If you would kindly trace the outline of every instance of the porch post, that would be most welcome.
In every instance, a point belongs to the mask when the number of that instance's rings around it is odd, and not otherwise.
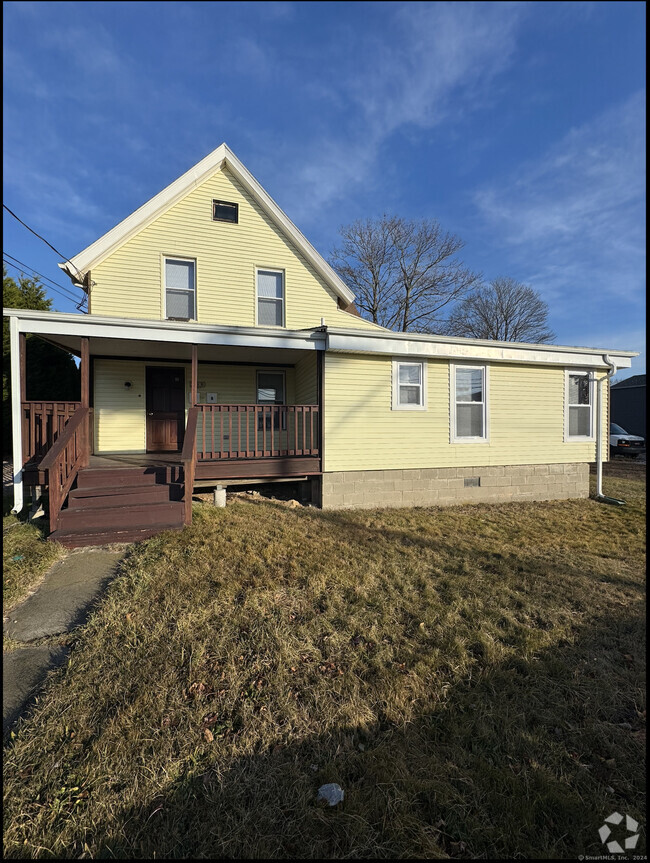
[[[12,414],[12,447],[14,494],[14,505],[12,511],[15,515],[22,510],[24,504],[23,497],[23,469],[22,422],[22,408],[21,403],[24,385],[24,354],[20,340],[18,317],[11,316],[10,321],[11,390]]]
[[[20,416],[20,421],[22,433],[22,451],[24,457],[29,452],[28,432],[28,428],[23,415],[22,403],[26,401],[26,333],[19,333],[20,372],[20,399],[21,403]]]
[[[81,402],[81,409],[88,409],[90,404],[89,389],[89,337],[81,337],[81,360],[80,364],[81,384],[80,400]],[[83,442],[83,449],[82,466],[87,467],[89,463],[90,449],[89,415],[84,423]]]
[[[322,474],[324,463],[324,441],[323,437],[324,427],[324,375],[325,355],[325,351],[317,350],[317,380],[318,402],[319,407],[318,418],[319,450],[319,458],[320,470]]]
[[[191,382],[190,405],[192,408],[197,402],[197,393],[198,371],[198,352],[197,345],[193,343],[191,350]]]

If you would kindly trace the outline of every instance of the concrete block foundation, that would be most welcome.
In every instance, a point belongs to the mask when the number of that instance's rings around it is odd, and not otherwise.
[[[480,502],[538,501],[575,498],[587,498],[589,494],[589,465],[585,463],[559,464],[430,468],[365,471],[347,471],[324,473],[322,477],[321,504],[323,509],[435,506]]]

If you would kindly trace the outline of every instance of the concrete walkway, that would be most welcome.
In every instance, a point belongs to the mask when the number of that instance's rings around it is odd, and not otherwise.
[[[31,642],[64,634],[85,622],[93,605],[115,574],[117,565],[124,553],[101,549],[88,549],[70,554],[51,568],[35,592],[10,612],[4,624],[4,634],[26,645],[3,655],[3,739],[7,736],[12,726],[32,702],[49,670],[64,662],[67,655],[66,647],[46,643],[33,646]]]

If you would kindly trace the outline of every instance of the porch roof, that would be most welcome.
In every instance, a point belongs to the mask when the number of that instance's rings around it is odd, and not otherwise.
[[[109,355],[115,357],[158,357],[175,360],[189,360],[191,345],[197,345],[199,362],[203,359],[214,359],[219,347],[227,349],[227,357],[231,359],[268,359],[267,349],[274,349],[274,360],[280,363],[295,363],[295,351],[325,350],[326,338],[324,332],[312,330],[280,330],[271,328],[228,326],[176,321],[123,318],[18,309],[3,309],[3,315],[15,319],[18,332],[35,334],[75,355],[80,356],[81,339],[88,336],[91,355]]]
[[[254,350],[274,349],[277,363],[293,363],[296,350],[323,350],[334,352],[390,355],[417,358],[434,358],[473,361],[511,362],[593,368],[606,368],[609,360],[619,368],[629,368],[636,352],[615,349],[492,341],[400,332],[344,329],[326,326],[300,330],[216,325],[192,322],[125,318],[16,309],[3,309],[4,315],[15,319],[18,332],[36,334],[74,354],[79,354],[81,337],[89,337],[91,355],[106,354],[113,356],[161,357],[178,360],[189,358],[190,345],[198,345],[198,360],[214,358],[216,348],[228,349],[228,358],[255,360]]]

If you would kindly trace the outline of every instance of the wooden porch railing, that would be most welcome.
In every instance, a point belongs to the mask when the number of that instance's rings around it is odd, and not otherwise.
[[[38,460],[43,457],[56,441],[69,420],[81,405],[80,401],[40,401],[32,400],[21,402],[22,416],[22,433],[23,465],[34,459]]]
[[[181,457],[183,463],[184,485],[184,524],[191,524],[192,518],[192,496],[194,483],[197,453],[196,443],[197,441],[197,423],[199,411],[199,407],[193,406],[188,412],[188,416]]]
[[[196,441],[197,456],[199,460],[245,459],[294,456],[318,456],[320,451],[319,430],[319,405],[241,405],[201,404],[196,406],[199,414]]]
[[[74,414],[40,463],[40,469],[48,471],[50,533],[58,529],[61,509],[79,469],[88,465],[89,459],[89,409],[80,407],[75,410]]]

